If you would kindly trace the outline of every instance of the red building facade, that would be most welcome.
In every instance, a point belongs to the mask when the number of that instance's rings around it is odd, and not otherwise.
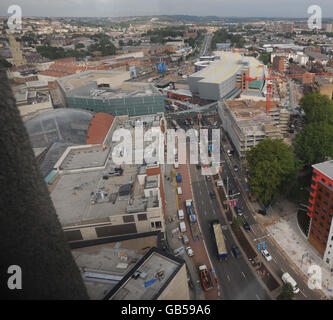
[[[311,219],[311,223],[308,237],[309,241],[320,253],[323,257],[325,262],[331,264],[333,263],[333,250],[332,246],[333,242],[333,231],[331,227],[333,212],[333,161],[331,160],[319,164],[313,165],[313,171],[308,210],[308,214]]]

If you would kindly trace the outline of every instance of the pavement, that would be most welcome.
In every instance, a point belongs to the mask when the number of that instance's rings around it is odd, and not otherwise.
[[[270,224],[272,221],[276,221],[283,216],[283,205],[274,211],[279,213],[271,216],[273,217],[264,217],[258,214],[257,210],[262,207],[256,202],[250,202],[248,197],[249,183],[246,178],[246,174],[242,168],[241,162],[236,155],[230,157],[226,154],[226,150],[233,149],[227,139],[221,139],[222,147],[221,160],[226,162],[223,168],[223,178],[229,177],[229,191],[231,188],[233,193],[240,192],[240,194],[237,198],[237,203],[244,211],[244,217],[251,226],[252,231],[247,235],[252,243],[256,248],[260,243],[261,247],[264,241],[265,242],[266,248],[272,257],[273,259],[269,262],[265,261],[261,256],[261,262],[269,269],[276,279],[280,279],[282,285],[281,277],[284,272],[288,272],[296,281],[300,289],[300,293],[295,296],[295,300],[302,300],[306,299],[315,300],[321,299],[322,295],[317,290],[313,290],[309,288],[306,281],[304,281],[303,276],[288,257],[284,253],[278,244],[266,229],[266,226]],[[236,163],[240,169],[238,172],[233,171],[233,167]]]
[[[193,199],[187,165],[183,164],[176,171],[182,175],[182,182],[178,184],[182,189],[182,194],[179,198],[176,193],[177,185],[171,172],[175,171],[172,165],[165,165],[165,192],[167,201],[166,202],[166,231],[168,244],[171,251],[180,247],[185,247],[190,246],[194,252],[194,257],[189,257],[184,251],[180,256],[186,261],[187,268],[193,287],[190,291],[190,295],[191,299],[200,300],[214,300],[218,299],[218,286],[214,282],[214,288],[206,292],[202,287],[198,267],[204,263],[210,271],[212,266],[207,253],[204,242],[201,236],[199,240],[194,241],[191,231],[189,219],[186,213],[185,204],[185,199]],[[181,238],[181,233],[179,229],[179,222],[177,214],[178,207],[184,211],[186,228],[186,233],[189,239],[190,244],[183,245]],[[212,277],[214,279],[213,274]]]
[[[298,226],[297,217],[297,213],[281,218],[266,228],[271,235],[284,252],[284,253],[295,265],[295,269],[298,269],[299,273],[303,275],[303,279],[307,284],[309,277],[316,278],[312,276],[314,270],[308,269],[312,266],[316,265],[320,267],[322,281],[312,282],[314,286],[321,287],[321,291],[325,295],[327,299],[333,299],[333,272],[331,272],[327,265],[325,265],[318,253],[310,244],[307,239]]]

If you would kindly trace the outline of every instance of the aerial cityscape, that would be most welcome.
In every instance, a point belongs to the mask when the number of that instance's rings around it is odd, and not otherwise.
[[[135,3],[128,1],[79,1],[18,1],[15,5],[6,1],[0,5],[1,139],[1,163],[0,260],[6,262],[5,275],[0,275],[10,298],[26,299],[158,300],[333,300],[333,3],[300,1],[281,1],[280,7],[271,1],[226,1],[223,5],[211,0],[205,2],[185,0],[158,5],[149,0]],[[41,270],[39,283],[35,281],[38,266]]]

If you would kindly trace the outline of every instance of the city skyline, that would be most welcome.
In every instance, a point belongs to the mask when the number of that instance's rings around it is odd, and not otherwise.
[[[204,2],[200,0],[185,0],[181,2],[175,0],[171,0],[167,2],[152,0],[142,0],[139,5],[132,0],[98,0],[93,2],[86,0],[71,0],[67,1],[63,0],[53,1],[45,0],[39,1],[35,0],[25,1],[19,0],[14,3],[21,7],[23,16],[71,17],[120,17],[139,16],[162,15],[187,15],[206,16],[229,17],[238,17],[242,18],[249,17],[286,18],[305,18],[310,16],[307,12],[308,7],[312,5],[317,5],[321,7],[323,17],[328,18],[333,15],[333,2],[326,0],[320,0],[315,3],[311,0],[305,1],[294,0],[290,1],[286,0],[282,0],[277,2],[260,0],[253,0],[250,5],[247,0],[224,1],[210,0]],[[8,7],[15,4],[10,1],[6,0],[0,4],[0,12],[1,16],[8,16]]]

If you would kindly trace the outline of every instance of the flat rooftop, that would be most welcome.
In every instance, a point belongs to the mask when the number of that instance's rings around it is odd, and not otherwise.
[[[155,95],[160,95],[159,91],[154,88],[152,84],[136,82],[127,82],[130,78],[130,71],[118,71],[114,70],[106,71],[100,71],[92,70],[64,77],[58,80],[58,82],[64,91],[67,97],[77,97],[94,99],[118,99],[136,97],[141,97]]]
[[[229,101],[226,103],[231,111],[239,127],[245,135],[254,135],[252,134],[261,135],[265,135],[264,130],[275,131],[277,129],[272,118],[266,114],[266,101],[256,101],[256,102],[249,100],[235,100],[233,101]],[[278,104],[272,101],[271,105],[271,109],[277,108]]]
[[[142,258],[135,268],[132,269],[107,295],[104,299],[115,300],[153,300],[158,298],[158,297],[163,291],[167,285],[177,273],[184,263],[182,260],[167,254],[160,250],[153,248]]]
[[[79,248],[72,249],[72,253],[76,263],[81,271],[82,277],[88,292],[89,297],[94,300],[102,300],[106,295],[136,264],[152,247],[160,247],[160,242],[158,232],[151,232],[151,233],[129,236],[117,237],[113,239],[103,239],[103,244],[98,240],[83,241],[79,243]]]
[[[319,171],[326,176],[332,180],[333,180],[333,160],[329,160],[321,163],[315,164],[312,166],[313,168]]]
[[[120,71],[110,70],[106,71],[93,70],[87,71],[71,75],[61,78],[57,80],[67,95],[73,90],[84,86],[90,83],[95,83],[99,84],[103,83],[107,83],[114,88],[119,87],[122,83],[130,78],[130,71]]]
[[[203,69],[191,75],[190,77],[201,77],[204,78],[198,82],[219,83],[231,76],[236,72],[242,67],[241,63],[242,57],[241,55],[237,53],[218,51],[216,51],[215,54],[220,56],[220,60],[213,61],[210,65]]]
[[[126,213],[126,209],[129,204],[129,196],[122,199],[118,197],[120,187],[135,181],[132,195],[136,198],[144,196],[143,186],[140,186],[137,181],[137,167],[128,165],[123,167],[124,170],[121,176],[111,176],[107,180],[103,180],[104,170],[66,174],[62,175],[52,191],[51,196],[57,212],[60,222],[63,226],[75,224],[82,224],[88,221],[108,219],[110,215],[121,215]],[[94,204],[90,203],[93,197],[92,192],[95,195],[99,194],[99,200]]]
[[[72,148],[66,156],[61,162],[62,163],[55,165],[58,166],[60,170],[73,170],[89,168],[100,167],[105,166],[105,164],[108,159],[109,154],[111,149],[103,149],[100,145],[95,147],[81,148]]]
[[[249,72],[250,77],[263,77],[264,73],[264,66],[260,61],[253,57],[247,57],[243,56],[238,53],[221,51],[216,51],[213,53],[221,58],[212,62],[205,68],[191,75],[190,77],[200,77],[204,78],[199,82],[219,83],[230,77],[244,67],[249,67],[250,73]]]
[[[238,100],[230,101],[226,102],[226,103],[237,119],[248,119],[253,118],[259,115],[265,114],[266,116],[266,101],[256,101],[248,100],[244,99],[246,100]],[[278,108],[278,104],[277,102],[271,101],[271,109],[275,110],[274,109]]]
[[[147,208],[155,208],[160,206],[160,200],[155,194],[146,199],[144,189],[155,188],[157,189],[160,182],[157,176],[146,177],[146,180],[140,185],[137,174],[146,174],[146,166],[155,166],[158,164],[125,164],[121,165],[121,169],[114,164],[111,155],[113,152],[118,153],[122,151],[119,144],[117,143],[104,149],[100,146],[85,146],[72,149],[68,154],[64,154],[63,159],[59,160],[55,167],[59,166],[64,169],[71,170],[78,169],[75,172],[63,171],[54,183],[51,197],[55,207],[61,224],[65,227],[67,226],[84,224],[88,222],[108,222],[110,216],[123,215],[127,213],[132,213],[145,212]],[[151,116],[135,117],[125,120],[120,120],[118,125],[130,131],[132,135],[133,161],[135,152],[135,142],[134,125],[137,119],[141,119],[145,123],[144,132],[151,128],[159,125],[158,115],[149,115]],[[143,144],[144,149],[152,143],[148,141]],[[146,159],[146,161],[151,160],[153,162],[154,159]]]

